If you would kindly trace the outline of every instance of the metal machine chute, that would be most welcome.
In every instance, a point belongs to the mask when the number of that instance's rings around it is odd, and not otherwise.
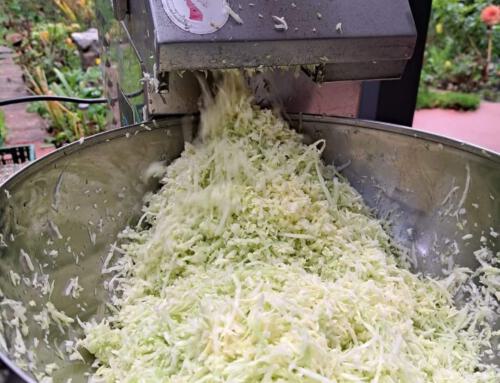
[[[118,97],[122,114],[130,124],[162,115],[193,112],[197,110],[198,86],[192,75],[193,71],[239,68],[273,68],[277,71],[300,72],[300,76],[276,75],[276,93],[283,100],[295,99],[290,105],[303,105],[297,94],[304,100],[311,99],[311,93],[318,92],[317,82],[326,85],[319,95],[328,92],[330,82],[347,81],[352,106],[359,101],[360,87],[357,81],[400,78],[407,62],[412,56],[416,40],[416,31],[408,0],[382,0],[369,4],[361,0],[314,1],[281,1],[246,3],[222,0],[214,1],[184,0],[151,0],[143,2],[113,0],[114,13],[120,22],[114,24],[114,32],[122,36],[121,44],[107,37],[105,27],[103,35],[104,46],[109,58],[108,67],[116,73],[108,77],[108,86],[122,95]],[[135,80],[135,91],[144,83],[144,109],[140,103],[125,96]],[[109,4],[101,1],[101,16],[110,13]],[[135,65],[135,79],[129,68]]]

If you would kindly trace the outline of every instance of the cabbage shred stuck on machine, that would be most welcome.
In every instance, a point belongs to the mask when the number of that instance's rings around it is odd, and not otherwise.
[[[196,111],[200,90],[192,72],[236,68],[289,68],[274,75],[273,97],[279,98],[288,112],[311,112],[356,117],[361,91],[360,80],[393,79],[401,77],[407,62],[412,56],[416,41],[416,30],[408,0],[381,0],[367,4],[365,0],[345,0],[295,1],[287,0],[246,2],[219,0],[155,0],[141,1],[113,0],[114,14],[119,23],[111,19],[109,0],[100,0],[98,9],[106,70],[108,94],[118,100],[122,123],[134,123],[166,115],[191,113]],[[321,102],[321,98],[329,98],[328,103]],[[341,82],[337,87],[328,83]]]

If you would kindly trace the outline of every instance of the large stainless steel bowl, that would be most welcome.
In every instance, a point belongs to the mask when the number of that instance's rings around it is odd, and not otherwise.
[[[144,179],[145,171],[152,162],[160,160],[171,161],[180,155],[194,120],[172,119],[146,125],[129,127],[101,134],[63,148],[31,165],[2,185],[0,192],[0,231],[7,246],[0,247],[0,288],[6,297],[25,303],[29,333],[25,338],[33,365],[42,368],[55,360],[61,367],[55,374],[55,382],[72,377],[73,383],[87,380],[83,373],[89,369],[87,365],[60,360],[59,352],[68,336],[52,324],[47,344],[43,340],[43,333],[32,317],[50,300],[58,309],[83,320],[103,315],[106,297],[100,274],[103,258],[121,230],[137,220],[145,193],[159,186],[153,181]],[[481,247],[480,237],[484,236],[493,252],[500,252],[500,241],[488,234],[492,231],[500,232],[500,155],[440,137],[397,126],[353,120],[305,116],[295,119],[294,125],[311,139],[326,138],[325,161],[344,168],[343,173],[379,216],[390,220],[392,233],[397,242],[411,250],[416,260],[415,269],[430,274],[440,274],[451,262],[474,268],[478,266],[472,252]],[[3,324],[7,350],[0,350],[0,358],[28,383],[36,381],[32,374],[21,369],[14,356],[14,333],[4,317]],[[43,295],[40,288],[32,286],[33,273],[42,270],[49,275],[53,288],[50,294]],[[63,294],[68,281],[77,275],[84,289],[78,301]],[[8,274],[12,269],[27,279],[15,287]],[[20,250],[30,255],[35,271],[31,272]],[[75,324],[70,332],[79,333],[79,326]],[[35,336],[40,341],[37,347],[32,347]],[[0,310],[9,311],[6,305],[0,304]],[[59,252],[57,257],[50,255],[52,250]]]

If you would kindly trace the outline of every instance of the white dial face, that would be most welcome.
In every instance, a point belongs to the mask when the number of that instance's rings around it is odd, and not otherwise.
[[[163,6],[169,18],[180,28],[188,32],[196,34],[207,34],[215,32],[224,26],[230,16],[226,4],[226,0],[162,0]]]

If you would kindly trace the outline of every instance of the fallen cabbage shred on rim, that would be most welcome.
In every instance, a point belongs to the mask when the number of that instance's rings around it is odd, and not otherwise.
[[[93,382],[363,382],[499,382],[500,375],[497,368],[481,363],[481,346],[488,346],[492,333],[483,320],[492,313],[489,307],[453,306],[453,296],[464,273],[457,272],[440,281],[415,275],[400,265],[394,248],[381,223],[371,215],[357,192],[330,166],[325,166],[320,159],[325,142],[319,141],[309,145],[276,114],[254,106],[241,74],[226,74],[214,99],[209,101],[201,115],[201,135],[193,144],[188,144],[182,156],[165,169],[161,190],[148,196],[140,226],[123,232],[124,244],[119,248],[114,247],[103,271],[113,273],[106,286],[114,292],[112,301],[117,311],[99,323],[93,322],[85,324],[85,337],[78,342],[97,358]]]

